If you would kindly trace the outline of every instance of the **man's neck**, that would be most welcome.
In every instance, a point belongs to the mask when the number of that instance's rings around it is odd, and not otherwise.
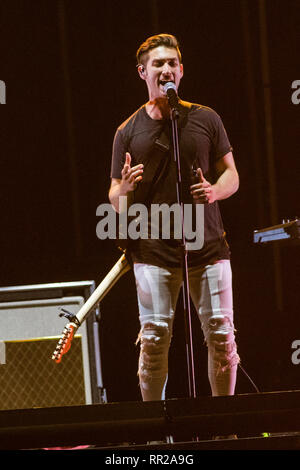
[[[146,104],[146,111],[149,116],[153,119],[156,120],[169,119],[170,117],[170,108],[168,102],[166,98],[159,98],[157,99],[148,101]]]

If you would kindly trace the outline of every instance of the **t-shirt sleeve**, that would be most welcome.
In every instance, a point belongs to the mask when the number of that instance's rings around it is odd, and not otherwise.
[[[227,153],[232,151],[232,147],[229,141],[226,130],[225,129],[222,121],[220,117],[217,113],[214,113],[214,130],[212,140],[214,148],[215,154],[215,160],[217,160],[221,158],[227,154]]]
[[[114,137],[112,153],[111,172],[111,178],[121,179],[122,177],[121,172],[125,162],[126,152],[127,150],[123,140],[122,133],[120,129],[117,129],[117,130]]]

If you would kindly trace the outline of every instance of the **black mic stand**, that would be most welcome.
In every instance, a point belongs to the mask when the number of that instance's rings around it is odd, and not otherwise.
[[[178,124],[179,112],[176,106],[171,106],[170,104],[171,110],[172,134],[173,142],[174,160],[176,164],[177,179],[176,183],[177,201],[181,210],[181,224],[182,236],[180,249],[183,278],[183,303],[185,327],[186,350],[188,374],[189,396],[191,398],[195,398],[196,394],[194,365],[193,344],[192,339],[191,316],[188,273],[188,256],[186,246],[186,242],[184,226],[184,209],[181,173],[180,153],[179,149],[178,128]]]

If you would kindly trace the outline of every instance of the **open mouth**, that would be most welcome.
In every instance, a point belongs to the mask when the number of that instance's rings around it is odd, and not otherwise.
[[[165,86],[164,85],[169,82],[173,82],[173,80],[159,80],[159,85]]]
[[[170,79],[168,80],[159,80],[158,82],[160,90],[164,93],[162,94],[165,94],[165,90],[164,88],[165,84],[169,82],[173,82],[174,81]]]

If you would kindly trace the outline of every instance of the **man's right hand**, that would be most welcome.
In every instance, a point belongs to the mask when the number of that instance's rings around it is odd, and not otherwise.
[[[139,164],[131,168],[131,156],[127,151],[126,156],[125,163],[122,170],[121,175],[122,173],[122,179],[120,184],[121,186],[121,193],[125,195],[135,190],[137,186],[137,183],[141,181],[143,177],[143,168],[144,168],[143,164]]]
[[[128,206],[130,205],[133,194],[133,192],[136,188],[137,184],[142,180],[143,168],[142,164],[137,165],[131,168],[131,155],[127,152],[124,166],[121,173],[122,177],[121,179],[112,178],[110,187],[109,192],[109,199],[116,211],[120,213],[123,210],[119,203],[120,201],[120,197],[124,197],[129,198]]]

